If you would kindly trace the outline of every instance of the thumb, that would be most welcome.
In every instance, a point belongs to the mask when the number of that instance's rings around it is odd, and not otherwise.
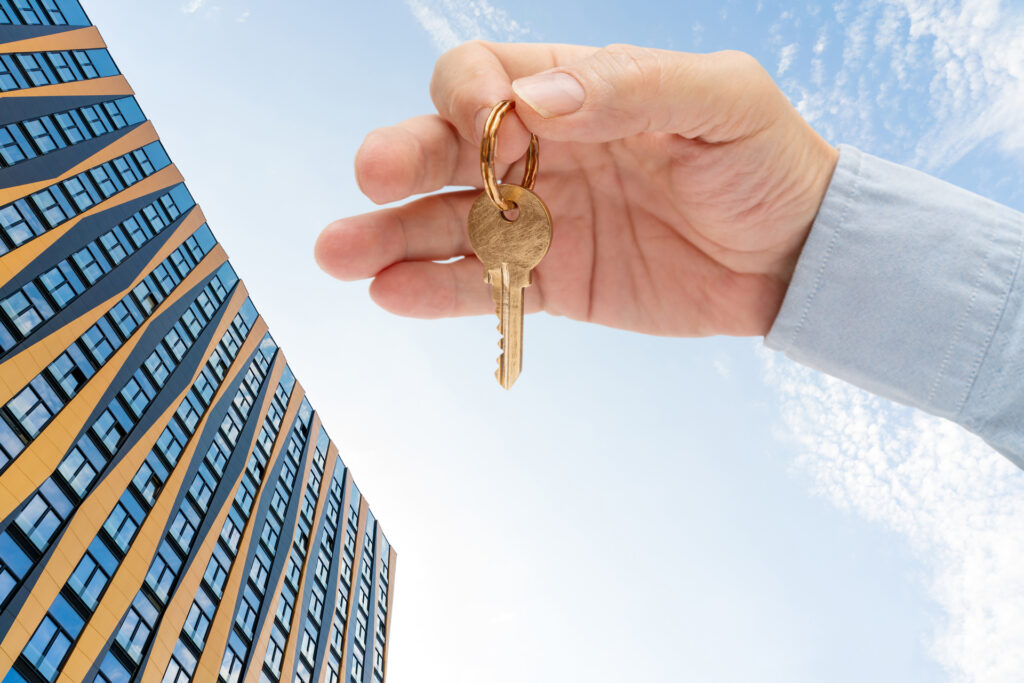
[[[563,141],[604,142],[644,132],[666,132],[710,142],[722,142],[753,134],[773,121],[788,103],[768,74],[752,56],[736,51],[696,54],[612,44],[579,61],[516,80],[511,84],[518,101],[517,113],[529,130],[544,138]]]

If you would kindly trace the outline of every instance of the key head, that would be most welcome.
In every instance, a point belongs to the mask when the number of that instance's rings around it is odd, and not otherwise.
[[[498,189],[504,199],[515,204],[519,214],[514,221],[507,219],[484,192],[474,202],[469,215],[468,228],[470,243],[475,253],[487,270],[505,263],[529,271],[536,267],[547,253],[552,239],[552,225],[549,212],[542,200],[530,190],[511,184],[501,184]]]

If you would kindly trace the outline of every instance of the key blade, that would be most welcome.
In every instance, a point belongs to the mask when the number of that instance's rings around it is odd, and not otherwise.
[[[524,287],[529,284],[529,272],[508,264],[502,264],[488,272],[496,305],[496,312],[499,318],[500,346],[502,350],[495,375],[500,385],[507,390],[511,388],[521,373],[522,366],[524,299]]]

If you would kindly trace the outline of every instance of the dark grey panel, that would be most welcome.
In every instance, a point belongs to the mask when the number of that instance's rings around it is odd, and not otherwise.
[[[38,117],[42,115],[85,106],[128,96],[122,95],[101,94],[101,95],[13,97],[4,98],[3,106],[0,110],[0,125],[4,125]]]
[[[89,157],[143,124],[138,123],[119,130],[110,132],[49,153],[0,170],[0,189],[57,178]],[[105,100],[121,99],[122,96],[109,96]]]
[[[340,581],[340,573],[338,567],[341,563],[344,551],[343,547],[345,534],[347,529],[348,507],[344,505],[346,490],[352,486],[352,477],[345,477],[345,467],[339,456],[335,455],[337,461],[335,468],[341,468],[343,485],[342,492],[342,505],[339,511],[328,581],[320,630],[317,638],[316,657],[312,680],[319,682],[325,659],[320,655],[330,646],[330,631],[332,627],[335,610],[337,606],[337,592]],[[308,587],[303,596],[303,603],[304,609],[308,609],[307,603],[310,591]],[[296,647],[296,664],[297,666],[298,649]],[[319,538],[315,547],[319,548]],[[307,569],[307,583],[309,578]]]
[[[47,35],[51,35],[77,29],[84,28],[81,26],[53,26],[31,25],[0,25],[0,44],[29,39]]]

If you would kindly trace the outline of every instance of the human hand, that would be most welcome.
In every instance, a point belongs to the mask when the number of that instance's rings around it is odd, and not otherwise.
[[[479,149],[485,119],[496,101],[515,98],[517,116],[508,116],[498,136],[497,172],[511,182],[519,182],[530,130],[541,139],[540,170],[535,191],[549,205],[555,235],[548,255],[533,273],[533,285],[526,290],[526,308],[650,334],[681,336],[766,335],[779,309],[800,252],[838,161],[838,153],[802,118],[755,59],[741,52],[692,54],[624,46],[603,47],[470,42],[445,53],[436,64],[430,91],[439,115],[420,117],[370,132],[356,156],[356,178],[365,195],[380,204],[451,186],[480,186]],[[467,239],[466,219],[479,190],[434,194],[400,206],[337,221],[327,226],[316,243],[316,259],[324,270],[343,281],[374,277],[369,293],[379,305],[397,314],[427,318],[494,313],[490,290]]]

